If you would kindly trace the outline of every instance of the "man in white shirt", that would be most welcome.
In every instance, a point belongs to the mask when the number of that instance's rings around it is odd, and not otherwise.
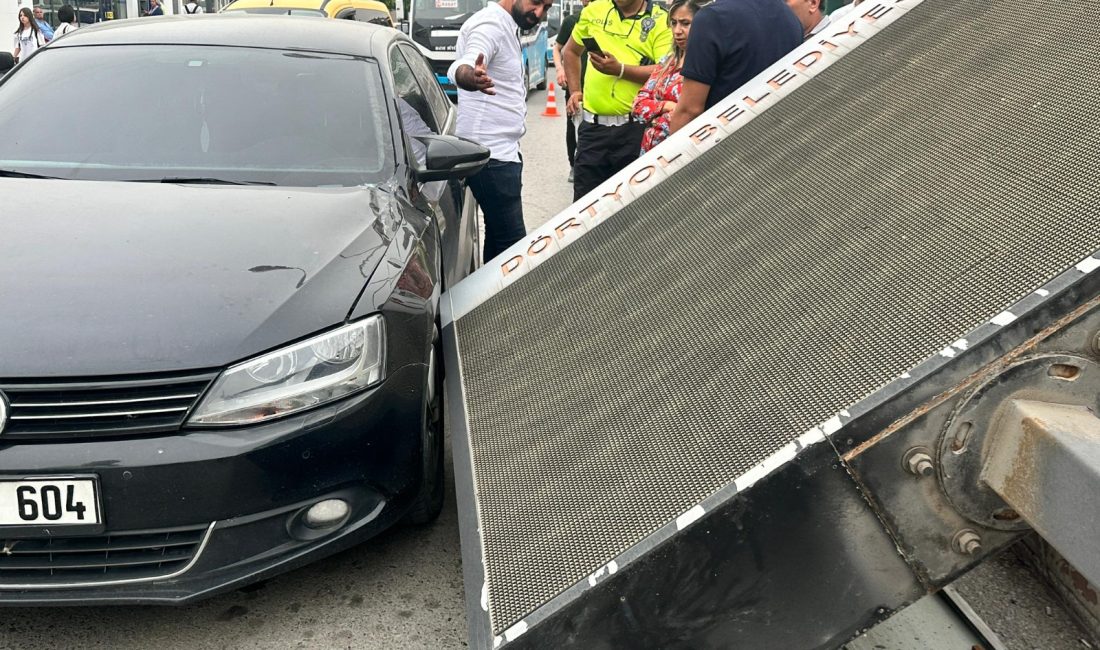
[[[537,27],[554,0],[492,0],[463,24],[457,40],[455,61],[448,70],[448,76],[458,89],[457,135],[470,139],[490,149],[490,161],[482,170],[469,178],[468,183],[484,214],[485,226],[484,260],[488,261],[526,235],[522,210],[522,160],[518,142],[525,132],[526,96],[519,31]]]

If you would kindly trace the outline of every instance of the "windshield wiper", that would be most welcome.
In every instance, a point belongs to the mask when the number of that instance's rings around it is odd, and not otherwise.
[[[164,177],[166,178],[140,179],[131,179],[125,182],[141,182],[158,183],[181,184],[210,184],[233,185],[256,185],[275,186],[276,184],[272,182],[258,181],[237,181],[208,177]]]
[[[23,178],[46,179],[61,179],[58,177],[50,176],[18,171],[14,170],[0,169],[0,177]]]

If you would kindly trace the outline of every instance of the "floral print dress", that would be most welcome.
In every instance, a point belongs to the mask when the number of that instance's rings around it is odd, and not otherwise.
[[[670,124],[670,113],[664,111],[665,102],[679,102],[682,85],[681,67],[676,65],[672,53],[662,59],[658,67],[639,91],[634,101],[632,115],[647,125],[641,144],[641,154],[645,153],[668,137]]]

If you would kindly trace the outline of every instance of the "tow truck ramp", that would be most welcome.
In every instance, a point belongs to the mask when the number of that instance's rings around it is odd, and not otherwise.
[[[925,594],[936,591],[1034,526],[1092,581],[1100,577],[1099,427],[1100,355],[1100,80],[1089,3],[1022,3],[999,0],[867,0],[847,22],[831,26],[644,157],[445,294],[443,327],[471,646],[477,648],[833,648]]]

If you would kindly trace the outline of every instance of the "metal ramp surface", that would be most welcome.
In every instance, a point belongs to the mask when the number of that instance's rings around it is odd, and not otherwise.
[[[1076,364],[1089,382],[1098,354],[1086,333],[1096,331],[1100,232],[1100,81],[1091,7],[1082,3],[1011,3],[998,0],[869,0],[844,24],[831,27],[445,295],[443,332],[472,647],[835,647],[893,611],[940,587],[1018,535],[1027,523],[975,512],[991,501],[974,479],[953,415],[988,381],[1032,364]],[[936,475],[914,460],[913,449],[925,450]]]

